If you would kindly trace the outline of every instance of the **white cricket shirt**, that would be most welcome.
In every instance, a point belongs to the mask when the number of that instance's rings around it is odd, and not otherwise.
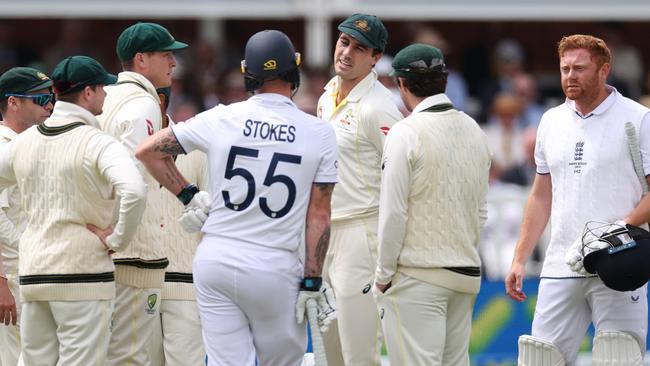
[[[636,128],[646,176],[650,173],[650,119],[647,108],[623,96],[613,88],[608,86],[609,96],[590,114],[583,116],[575,109],[575,103],[568,99],[565,103],[546,112],[543,116],[539,126],[535,154],[538,174],[550,174],[552,187],[551,236],[541,276],[551,278],[578,277],[564,262],[565,253],[572,243],[582,232],[587,221],[615,222],[622,219],[631,212],[641,199],[642,189],[634,170],[625,132],[625,123],[630,120]]]
[[[172,130],[187,153],[197,149],[207,153],[212,198],[213,202],[209,216],[202,230],[205,234],[233,242],[244,242],[269,247],[295,251],[302,241],[307,208],[313,183],[335,183],[337,179],[337,150],[334,132],[330,126],[318,119],[299,110],[289,98],[276,94],[258,94],[243,102],[212,108],[183,123],[172,126]]]

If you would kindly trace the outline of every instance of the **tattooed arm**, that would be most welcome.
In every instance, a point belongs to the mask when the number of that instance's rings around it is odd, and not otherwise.
[[[177,168],[174,162],[174,156],[185,152],[173,133],[170,128],[166,128],[151,136],[138,145],[136,152],[136,158],[140,160],[145,166],[149,172],[158,182],[172,193],[176,195],[189,183]]]
[[[313,183],[311,193],[306,220],[306,255],[304,277],[320,277],[322,272],[323,265],[329,244],[330,234],[330,220],[331,208],[330,204],[332,193],[334,187],[334,183]]]

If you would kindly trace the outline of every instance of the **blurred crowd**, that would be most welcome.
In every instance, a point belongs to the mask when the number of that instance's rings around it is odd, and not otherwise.
[[[513,38],[503,38],[490,50],[489,61],[490,76],[478,80],[467,80],[456,64],[448,64],[449,75],[446,93],[456,108],[464,111],[479,122],[487,135],[493,156],[489,202],[490,217],[484,233],[481,248],[486,274],[491,279],[502,278],[510,264],[528,190],[535,175],[534,150],[537,124],[545,110],[563,102],[558,76],[549,81],[527,70],[527,55],[525,46]],[[214,42],[202,39],[195,39],[188,50],[178,53],[169,112],[173,120],[181,121],[220,103],[227,104],[243,100],[247,98],[237,56],[242,45],[233,45],[233,49],[220,50]],[[15,28],[0,22],[0,74],[13,66],[31,66],[49,73],[57,61],[69,55],[82,54],[96,58],[106,65],[113,65],[112,70],[120,70],[117,58],[110,59],[113,48],[92,40],[88,30],[88,21],[64,21],[58,32],[59,41],[42,48],[41,54],[33,54],[33,50],[22,49],[14,43]],[[650,89],[650,77],[645,78],[646,72],[640,50],[626,43],[617,27],[605,27],[599,35],[606,41],[614,56],[609,83],[625,95],[650,107],[650,95],[645,95]],[[326,83],[334,73],[329,69],[317,69],[304,65],[301,76],[301,87],[293,99],[302,110],[315,115],[317,101]],[[433,45],[442,50],[446,58],[458,52],[437,29],[427,26],[417,26],[408,43],[421,43]],[[402,112],[407,116],[394,81],[390,76],[392,56],[386,52],[375,68],[381,81],[393,92],[396,103],[402,106]],[[534,276],[540,268],[545,245],[540,245],[527,274]],[[26,59],[32,60],[29,65],[21,64]],[[540,81],[546,84],[540,88]]]

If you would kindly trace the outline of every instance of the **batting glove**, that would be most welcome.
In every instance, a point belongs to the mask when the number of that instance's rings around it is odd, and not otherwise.
[[[318,309],[318,326],[321,332],[326,332],[329,328],[330,323],[336,318],[336,305],[332,289],[327,282],[323,281],[321,277],[306,277],[302,282],[296,305],[296,319],[298,323],[302,323],[305,318],[307,300],[312,299],[316,301]]]
[[[588,272],[584,268],[583,260],[585,256],[595,251],[611,246],[610,242],[605,237],[616,235],[616,232],[625,229],[626,225],[624,221],[620,220],[611,225],[599,236],[590,230],[585,230],[584,234],[575,240],[565,255],[565,261],[572,271],[584,276],[588,276],[592,274]]]
[[[186,232],[192,233],[200,231],[204,223],[207,219],[211,205],[211,201],[209,193],[205,191],[200,191],[194,195],[189,203],[185,206],[185,210],[179,219],[180,224]]]

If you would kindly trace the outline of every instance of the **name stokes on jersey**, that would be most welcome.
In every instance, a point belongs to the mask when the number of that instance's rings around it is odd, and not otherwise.
[[[257,138],[267,140],[272,140],[291,143],[295,141],[295,126],[291,126],[283,124],[275,124],[263,121],[254,121],[250,119],[245,121],[245,126],[243,130],[243,136]]]

